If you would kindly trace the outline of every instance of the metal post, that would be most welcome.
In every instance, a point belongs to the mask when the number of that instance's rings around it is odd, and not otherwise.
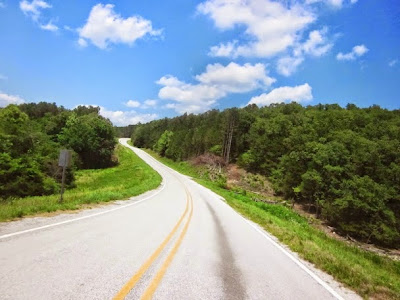
[[[61,191],[60,198],[59,202],[62,203],[63,201],[63,195],[64,191],[65,179],[66,166],[64,164],[62,174],[62,180]]]

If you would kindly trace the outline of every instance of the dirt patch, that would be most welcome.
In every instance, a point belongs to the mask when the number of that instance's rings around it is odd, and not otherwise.
[[[259,174],[250,173],[234,164],[226,165],[221,157],[215,155],[210,153],[206,153],[191,160],[192,164],[200,168],[204,174],[212,181],[218,181],[222,178],[226,183],[225,187],[238,193],[244,193],[251,197],[254,201],[263,202],[271,204],[285,204],[284,200],[274,195],[274,191],[272,185],[266,177]],[[400,261],[400,249],[387,249],[360,242],[348,236],[342,236],[338,234],[336,229],[328,225],[316,217],[315,211],[314,207],[295,203],[293,208],[298,214],[308,219],[309,223],[313,226],[324,232],[331,237],[362,249],[371,252]]]

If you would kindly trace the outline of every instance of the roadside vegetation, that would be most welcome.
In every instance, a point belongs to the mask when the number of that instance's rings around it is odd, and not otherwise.
[[[57,210],[76,209],[82,204],[95,203],[125,198],[139,194],[158,186],[161,180],[160,176],[137,157],[132,151],[119,147],[115,148],[117,143],[116,134],[111,122],[99,114],[99,107],[83,106],[70,110],[52,103],[41,102],[16,105],[10,105],[4,108],[0,108],[0,221],[10,220],[15,218],[42,212],[52,212]],[[63,203],[58,203],[62,169],[58,165],[58,157],[60,149],[69,149],[72,153],[72,164],[66,171],[66,190]]]
[[[313,225],[313,221],[299,215],[289,207],[282,205],[273,205],[261,202],[255,202],[252,197],[252,193],[242,189],[229,189],[221,180],[210,180],[209,174],[205,173],[203,168],[194,165],[186,161],[177,162],[161,156],[153,150],[145,150],[151,155],[166,165],[186,175],[190,176],[199,183],[215,192],[226,199],[227,203],[244,216],[257,223],[306,260],[312,263],[317,267],[331,275],[337,280],[355,291],[364,298],[383,299],[400,299],[400,262],[360,249],[355,246],[331,237]]]
[[[235,163],[249,172],[266,176],[273,185],[273,189],[277,195],[305,207],[318,218],[325,221],[342,235],[364,242],[386,247],[400,248],[400,110],[385,110],[377,106],[359,108],[349,103],[345,109],[336,104],[309,106],[305,107],[295,103],[289,104],[275,104],[260,108],[255,105],[250,105],[242,109],[234,108],[222,111],[212,110],[199,115],[187,114],[170,119],[167,118],[118,130],[125,135],[130,131],[133,144],[138,147],[153,149],[160,155],[176,161],[182,161],[197,157],[205,153],[211,153],[221,157],[225,164]]]
[[[80,106],[71,111],[62,107],[58,107],[53,103],[40,102],[17,105],[11,105],[0,109],[0,202],[13,198],[19,198],[29,196],[38,196],[54,194],[60,190],[61,169],[58,165],[58,157],[60,149],[70,149],[73,153],[73,161],[71,167],[67,169],[66,178],[67,188],[74,187],[75,171],[83,169],[97,169],[109,167],[116,164],[113,153],[117,141],[113,127],[110,121],[99,115],[99,108]]]
[[[117,145],[115,155],[118,159],[119,165],[104,169],[93,169],[79,170],[75,172],[75,188],[65,190],[63,203],[59,203],[59,194],[43,196],[35,196],[20,198],[13,198],[0,202],[0,221],[12,220],[24,216],[52,212],[60,210],[74,210],[93,204],[115,200],[124,199],[144,193],[159,186],[161,182],[161,176],[151,168],[132,151],[125,147]]]

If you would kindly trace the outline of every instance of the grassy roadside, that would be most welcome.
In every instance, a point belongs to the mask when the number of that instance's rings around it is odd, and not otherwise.
[[[192,177],[199,183],[212,190],[226,199],[227,203],[244,216],[259,224],[302,257],[358,293],[364,298],[383,299],[400,299],[400,263],[360,249],[329,237],[323,232],[309,224],[308,220],[286,207],[255,202],[245,195],[238,194],[220,187],[215,183],[200,177],[196,168],[185,162],[175,162],[169,159],[161,157],[151,150],[145,150],[151,155],[168,166],[184,174]]]
[[[47,212],[53,212],[59,210],[73,210],[78,209],[86,204],[91,204],[126,198],[140,194],[157,187],[161,182],[161,176],[150,167],[133,152],[125,147],[118,145],[116,149],[116,154],[119,159],[119,165],[113,168],[94,170],[80,170],[76,172],[76,188],[65,191],[63,204],[58,203],[59,195],[39,196],[22,198],[4,202],[0,202],[0,221],[5,221],[28,215],[32,215]]]

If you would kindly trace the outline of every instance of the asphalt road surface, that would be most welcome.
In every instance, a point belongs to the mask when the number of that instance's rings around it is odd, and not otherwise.
[[[138,197],[74,214],[63,214],[52,217],[27,218],[19,221],[0,224],[0,299],[213,299],[355,299],[356,295],[341,287],[328,276],[299,260],[297,256],[278,244],[275,239],[231,209],[220,197],[186,177],[166,167],[142,151],[130,148],[163,176],[163,183],[159,188]],[[127,138],[119,141],[126,146]]]

